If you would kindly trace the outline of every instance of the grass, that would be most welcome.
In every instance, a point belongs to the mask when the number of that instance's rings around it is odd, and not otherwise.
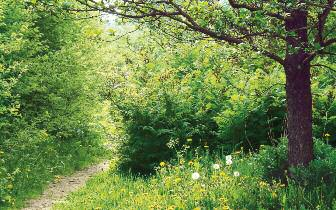
[[[6,203],[0,203],[0,209],[20,209],[24,204],[26,200],[39,196],[43,192],[50,182],[60,176],[65,176],[109,157],[109,153],[101,146],[97,144],[95,146],[81,147],[71,142],[66,144],[64,143],[59,147],[55,144],[46,145],[38,147],[36,150],[22,150],[20,154],[20,158],[16,160],[12,159],[12,163],[16,168],[13,173],[4,178],[7,179],[7,189],[9,192],[5,199]]]
[[[336,187],[333,181],[327,187],[325,182],[317,183],[313,186],[286,179],[266,176],[264,175],[274,171],[273,165],[266,162],[277,163],[273,158],[269,158],[269,154],[274,154],[282,149],[267,147],[258,154],[232,154],[232,164],[224,157],[210,157],[206,154],[188,160],[181,158],[170,163],[158,163],[157,173],[149,177],[143,177],[120,173],[114,168],[91,179],[84,188],[70,195],[67,200],[54,206],[55,210],[74,209],[176,209],[336,209],[336,196],[329,190]],[[199,173],[199,179],[195,174]],[[319,160],[315,163],[320,164]]]
[[[207,164],[198,159],[193,160],[186,163],[183,159],[179,165],[162,164],[158,170],[158,174],[152,177],[147,178],[141,177],[134,177],[121,174],[114,170],[102,174],[89,181],[86,187],[70,196],[67,201],[56,205],[53,209],[155,209],[212,209],[216,208],[221,209],[230,209],[233,201],[235,202],[239,200],[240,195],[248,193],[253,194],[259,182],[262,187],[263,194],[262,199],[267,199],[271,201],[277,200],[278,192],[283,190],[284,185],[279,182],[270,185],[264,181],[256,177],[252,179],[245,175],[243,171],[236,171],[234,166],[229,166],[223,167],[224,163],[219,160],[215,161],[217,165],[211,163]],[[252,204],[260,199],[254,197],[248,201],[244,198],[240,201]],[[196,172],[201,176],[197,180]],[[215,169],[218,165],[220,169]]]

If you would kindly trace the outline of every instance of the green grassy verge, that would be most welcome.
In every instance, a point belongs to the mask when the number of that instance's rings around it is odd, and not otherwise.
[[[327,170],[329,174],[334,173],[336,168],[332,161],[336,158],[336,151],[325,144],[318,144],[316,148],[317,160],[313,162],[308,170],[302,169],[293,172],[293,179],[289,180],[286,176],[286,170],[280,170],[286,155],[284,144],[276,148],[266,147],[258,154],[242,154],[238,153],[231,156],[232,164],[230,160],[230,156],[226,157],[211,158],[206,154],[198,156],[190,160],[181,158],[172,163],[158,163],[158,169],[157,174],[146,178],[138,176],[127,175],[118,173],[115,169],[97,176],[90,180],[84,188],[74,193],[64,202],[54,206],[55,210],[74,209],[336,209],[335,187],[335,179],[326,180],[325,176],[318,173]],[[324,170],[315,166],[323,166]],[[311,174],[304,174],[309,170]]]
[[[56,144],[40,145],[34,149],[23,151],[22,152],[19,159],[12,159],[12,165],[16,167],[13,173],[7,174],[6,181],[6,188],[10,194],[2,198],[7,202],[0,204],[0,209],[8,210],[11,209],[19,209],[24,206],[25,201],[38,196],[43,192],[50,182],[60,176],[64,176],[69,175],[76,171],[98,162],[109,157],[109,153],[103,146],[98,144],[94,145],[79,145],[71,142],[67,143],[60,144]],[[16,155],[17,158],[20,155]]]

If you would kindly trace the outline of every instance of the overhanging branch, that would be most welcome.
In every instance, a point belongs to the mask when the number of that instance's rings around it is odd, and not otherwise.
[[[193,16],[180,5],[172,0],[160,0],[153,2],[153,5],[149,4],[145,1],[139,0],[140,1],[132,0],[124,0],[124,3],[130,4],[128,6],[122,5],[115,6],[111,5],[98,4],[93,0],[76,0],[87,7],[86,11],[99,11],[117,15],[117,16],[132,19],[161,18],[168,18],[178,22],[185,26],[185,27],[220,41],[224,41],[230,44],[240,44],[244,43],[250,45],[254,51],[260,52],[265,56],[270,58],[282,64],[285,63],[283,59],[275,53],[266,50],[261,47],[256,45],[253,40],[257,37],[262,37],[269,36],[275,38],[283,38],[282,36],[269,32],[266,30],[262,32],[251,32],[248,30],[242,30],[236,31],[240,34],[234,35],[216,31],[205,26],[201,26]],[[258,11],[264,9],[259,7],[248,7],[248,5],[237,4],[234,0],[229,0],[233,8],[243,8],[248,9],[251,11]],[[264,11],[266,15],[282,19],[283,17],[277,14]],[[157,6],[161,4],[162,8]]]

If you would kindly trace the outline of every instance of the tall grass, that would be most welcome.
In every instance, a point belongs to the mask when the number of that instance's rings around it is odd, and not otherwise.
[[[283,142],[278,148],[264,147],[259,154],[244,154],[239,152],[226,156],[209,156],[206,152],[191,159],[180,158],[170,163],[162,162],[157,164],[157,173],[149,177],[145,177],[122,174],[113,169],[90,180],[86,187],[71,195],[65,202],[55,205],[54,209],[336,209],[336,202],[335,193],[329,191],[335,188],[335,180],[326,180],[322,177],[315,177],[315,181],[311,179],[313,174],[317,175],[317,171],[313,169],[315,165],[320,165],[325,161],[336,161],[335,152],[325,155],[323,160],[321,154],[333,149],[321,143],[317,143],[316,150],[323,150],[323,152],[317,152],[318,158],[311,166],[309,175],[305,169],[292,170],[293,178],[289,180],[286,170],[280,170],[282,154],[287,153]],[[324,165],[330,174],[336,173],[336,167]],[[299,176],[306,181],[302,182],[297,179]],[[281,173],[274,173],[278,168]],[[271,162],[280,164],[270,164]]]

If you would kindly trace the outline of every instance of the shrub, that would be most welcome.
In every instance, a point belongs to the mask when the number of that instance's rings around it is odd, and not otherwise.
[[[153,166],[158,162],[168,160],[174,156],[176,150],[182,150],[188,139],[192,140],[191,147],[209,147],[211,152],[217,151],[232,152],[243,147],[245,152],[258,150],[260,145],[277,145],[277,139],[286,135],[285,96],[284,88],[285,78],[280,67],[253,54],[246,59],[246,52],[241,52],[229,47],[203,41],[194,45],[182,44],[176,44],[174,50],[153,50],[153,45],[141,50],[142,54],[137,57],[130,52],[125,53],[114,65],[118,72],[113,72],[119,77],[114,76],[111,80],[116,88],[110,89],[109,93],[114,105],[113,111],[123,118],[122,124],[127,135],[120,145],[120,169],[128,171],[147,173],[153,172]],[[317,75],[313,82],[314,91],[319,91],[314,98],[314,103],[317,108],[314,111],[314,137],[322,138],[327,133],[332,136],[329,142],[333,142],[334,136],[333,129],[336,124],[332,116],[335,108],[335,92],[330,88],[335,81],[321,73],[316,73]],[[139,43],[135,44],[121,46],[126,47],[138,47]],[[237,54],[245,59],[236,60]],[[250,65],[252,58],[255,65]],[[132,62],[125,62],[131,58]]]
[[[19,0],[1,0],[0,5],[0,40],[1,44],[0,55],[0,208],[6,205],[10,208],[20,207],[22,201],[32,195],[40,192],[45,185],[57,175],[67,173],[91,163],[104,151],[100,145],[104,133],[100,127],[96,110],[101,110],[101,100],[98,89],[100,78],[92,64],[99,62],[97,58],[97,50],[94,55],[92,50],[98,48],[98,43],[81,33],[83,26],[90,27],[91,23],[74,20],[72,14],[54,11],[55,15],[50,15],[50,8],[39,2]]]

